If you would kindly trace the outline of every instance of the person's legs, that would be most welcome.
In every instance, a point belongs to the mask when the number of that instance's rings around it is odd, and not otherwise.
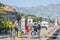
[[[18,36],[18,28],[15,28],[15,30]]]
[[[40,30],[37,30],[37,34],[39,38],[40,36]]]
[[[28,34],[29,38],[31,38],[30,32],[30,30]]]
[[[18,32],[18,28],[15,28],[15,31]]]
[[[37,29],[34,29],[35,32],[37,32]]]

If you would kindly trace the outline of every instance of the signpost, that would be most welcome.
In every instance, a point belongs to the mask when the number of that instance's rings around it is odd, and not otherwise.
[[[57,15],[55,21],[55,26],[57,26],[57,20],[58,22],[57,17]]]

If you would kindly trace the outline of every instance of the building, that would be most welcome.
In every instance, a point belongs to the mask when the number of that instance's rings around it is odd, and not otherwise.
[[[7,6],[3,6],[5,7],[0,7],[0,9],[3,9],[4,11],[5,12],[0,12],[1,15],[0,16],[2,16],[6,19],[4,20],[8,20],[9,19],[9,21],[15,21],[17,17],[18,14],[17,13],[14,8]],[[6,16],[3,16],[4,14]],[[8,19],[7,19],[7,18],[8,18]]]

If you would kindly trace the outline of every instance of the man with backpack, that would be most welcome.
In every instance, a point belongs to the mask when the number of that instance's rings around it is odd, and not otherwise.
[[[40,21],[37,23],[35,23],[33,27],[35,32],[37,32],[38,37],[40,37],[41,26],[39,25],[41,24]]]
[[[40,37],[41,27],[41,22],[39,20],[38,24],[37,31],[38,36]]]

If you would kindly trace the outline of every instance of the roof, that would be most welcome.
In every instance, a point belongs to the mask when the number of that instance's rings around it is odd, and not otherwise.
[[[15,9],[11,7],[7,6],[3,6],[5,7],[0,7],[2,9],[5,11],[15,12]]]
[[[15,12],[15,9],[11,7],[5,6],[3,9],[6,11]]]

